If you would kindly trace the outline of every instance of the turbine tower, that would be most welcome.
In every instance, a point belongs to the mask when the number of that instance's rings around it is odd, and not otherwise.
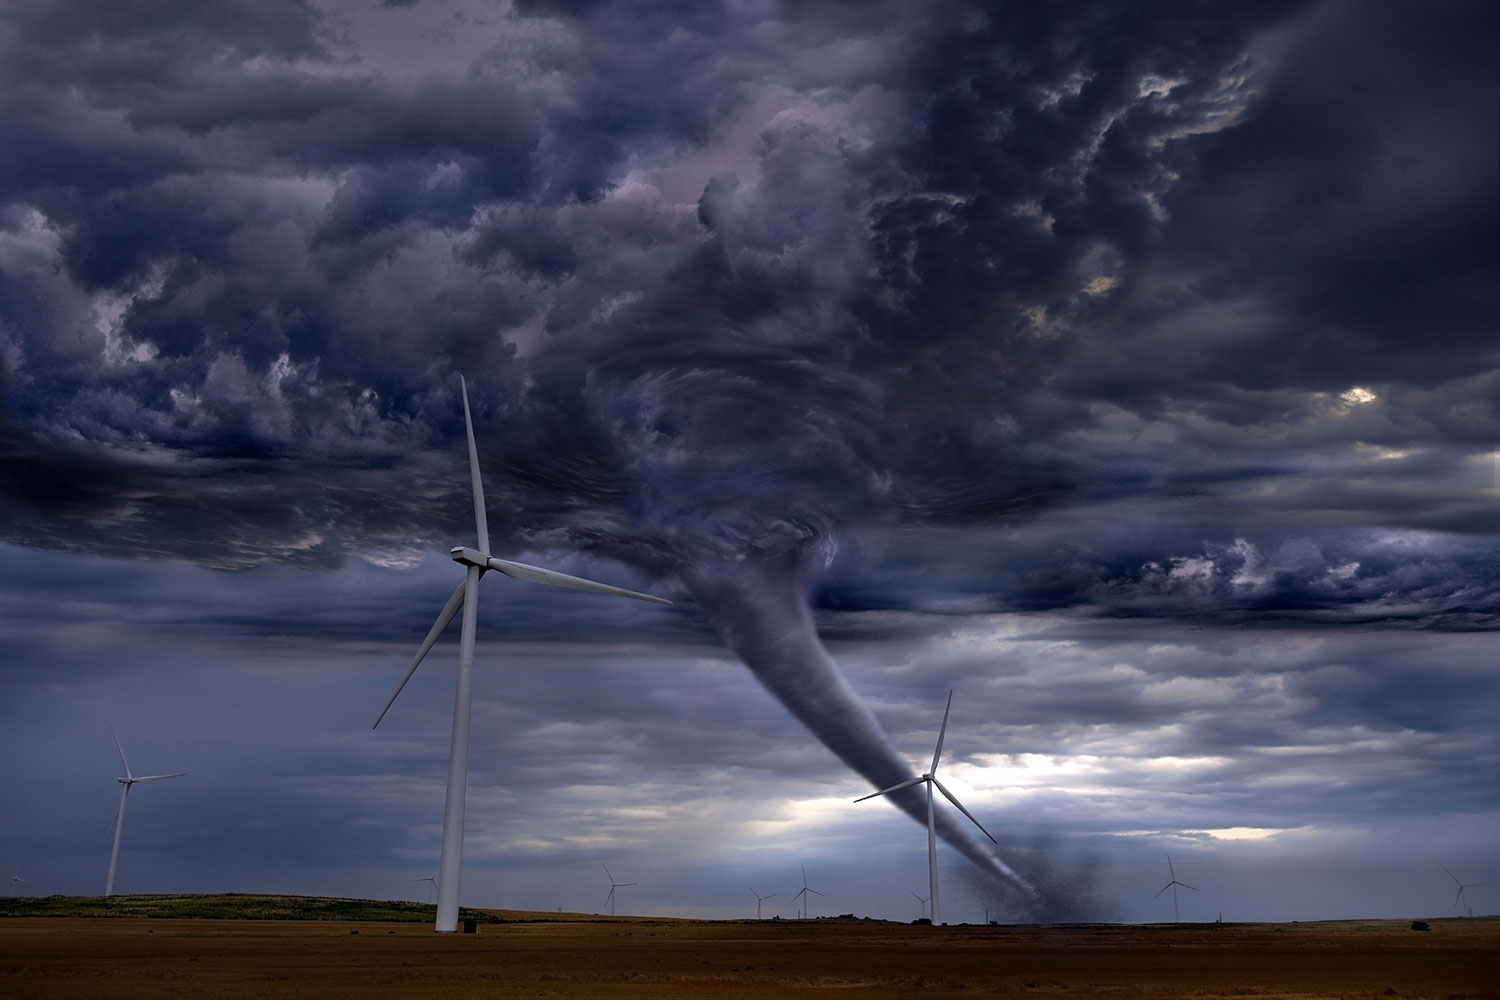
[[[449,557],[465,567],[465,578],[449,598],[395,690],[371,728],[376,728],[431,648],[462,606],[463,610],[459,669],[456,687],[439,872],[435,931],[449,934],[457,931],[472,698],[472,688],[479,580],[490,569],[520,580],[670,605],[671,601],[518,562],[491,557],[482,482],[465,383],[460,375],[470,467],[478,549],[461,546],[452,547]]]
[[[764,899],[774,898],[775,894],[761,895],[752,887],[748,887],[757,900],[757,920],[761,919],[761,904]]]
[[[936,777],[936,773],[944,740],[953,694],[951,689],[930,770],[919,777],[909,779],[890,787],[855,800],[857,802],[898,791],[922,783],[926,783],[928,842],[929,882],[932,925],[937,926],[940,922],[940,904],[935,844],[936,840],[933,794],[934,786],[998,847],[998,842]]]
[[[1194,887],[1175,879],[1175,870],[1169,855],[1168,857],[1169,871],[1172,880],[1161,888],[1153,898],[1157,898],[1168,889],[1172,890],[1174,906],[1174,923],[1178,922],[1178,900],[1177,887],[1181,886],[1194,891],[1201,891]]]
[[[605,902],[610,908],[611,912],[611,916],[615,916],[615,908],[616,892],[617,888],[638,885],[638,883],[619,883],[615,882],[606,865],[602,865],[609,879],[611,888]]]
[[[106,897],[113,895],[118,856],[123,826],[123,817],[126,799],[134,783],[157,781],[187,775],[183,772],[136,777],[132,773],[122,747],[114,730],[109,727],[126,774],[116,780],[123,785],[121,798],[112,822],[113,842],[105,892]]]
[[[1466,889],[1472,887],[1487,885],[1489,882],[1463,883],[1445,866],[1441,866],[1458,887],[1454,902],[1454,906],[1460,916],[1473,917],[1472,909],[1467,902]]]
[[[929,901],[930,897],[923,897],[913,891],[909,893],[919,900],[920,908],[920,918],[926,918],[926,906]]]
[[[802,902],[802,919],[807,919],[807,911],[808,893],[826,897],[826,895],[814,889],[810,888],[807,884],[805,865],[801,866],[802,874],[802,888],[794,897],[794,902],[800,898]]]

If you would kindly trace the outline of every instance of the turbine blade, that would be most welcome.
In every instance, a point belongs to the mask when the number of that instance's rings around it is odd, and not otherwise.
[[[417,668],[442,633],[450,623],[463,603],[467,580],[459,584],[445,605],[433,626],[424,640],[408,669],[372,726],[372,730],[378,726]]]
[[[950,692],[938,741],[936,747],[933,759],[930,773],[935,775],[937,768],[944,740],[953,694],[951,689]]]
[[[937,778],[933,777],[932,781],[943,795],[981,830],[990,840],[998,846],[998,842],[979,822]]]
[[[618,884],[618,887],[636,886],[639,883],[622,883]]]
[[[818,895],[826,897],[826,895],[815,889],[808,888],[807,891]]]
[[[1454,905],[1457,906],[1463,895],[1463,888],[1461,885],[1455,896]]]
[[[1153,897],[1153,899],[1158,897],[1168,889],[1171,888],[1174,883],[1169,883],[1161,888]]]
[[[116,733],[110,724],[110,731],[125,770],[125,776],[128,778],[132,777],[128,763],[122,747]]]
[[[916,777],[902,782],[890,787],[853,800],[856,803],[904,789],[920,783],[926,779],[920,777]]]
[[[520,562],[490,557],[487,567],[519,580],[564,588],[576,589],[613,596],[624,597],[665,605],[673,604],[669,600],[638,592],[597,582]]]
[[[1170,856],[1168,856],[1169,868],[1169,872],[1175,881],[1175,870]]]
[[[1444,866],[1440,866],[1450,877],[1456,884],[1461,885],[1462,884],[1453,873]]]
[[[481,476],[466,389],[466,384],[461,374],[460,376],[468,447],[470,462],[478,548],[484,555],[489,555],[489,543],[485,505]]]
[[[144,782],[162,780],[182,776],[186,776],[188,772],[179,772],[175,773],[138,777],[133,780],[136,782]]]
[[[1190,889],[1194,891],[1201,891],[1198,889],[1188,884],[1179,882],[1175,883],[1183,887]]]
[[[612,885],[614,884],[612,875],[609,871],[606,865],[602,865]]]

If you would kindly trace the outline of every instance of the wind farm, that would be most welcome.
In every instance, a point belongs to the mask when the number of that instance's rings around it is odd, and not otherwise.
[[[1500,814],[1500,375],[1495,113],[1500,5],[1482,0],[1276,0],[1270,3],[646,3],[641,0],[270,0],[219,4],[20,0],[0,13],[0,867],[0,997],[696,997],[752,996],[1455,999],[1494,995]]]

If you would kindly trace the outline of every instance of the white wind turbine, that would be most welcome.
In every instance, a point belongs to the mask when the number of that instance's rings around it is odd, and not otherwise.
[[[113,843],[105,893],[106,897],[113,895],[116,870],[123,826],[123,817],[126,799],[133,784],[137,783],[163,780],[180,776],[186,776],[186,772],[135,777],[132,773],[120,742],[111,725],[110,730],[120,756],[126,774],[116,780],[123,785],[120,802],[111,825],[113,833]]]
[[[909,891],[911,895],[918,899],[921,908],[920,911],[920,918],[926,918],[926,906],[929,901],[930,897],[923,897],[913,891]]]
[[[1458,887],[1454,902],[1454,906],[1460,916],[1474,917],[1472,909],[1468,904],[1465,889],[1472,887],[1487,885],[1487,882],[1469,883],[1463,883],[1445,866],[1441,866]]]
[[[929,880],[931,921],[934,926],[940,925],[940,902],[936,858],[933,790],[934,786],[994,843],[999,844],[978,821],[936,777],[936,773],[944,740],[953,694],[951,689],[930,770],[919,777],[909,779],[890,787],[855,800],[857,802],[909,788],[925,782],[927,799]]]
[[[456,689],[437,891],[436,932],[447,933],[457,932],[472,697],[472,687],[479,580],[486,571],[493,570],[524,581],[641,600],[661,604],[671,604],[667,600],[522,563],[491,557],[482,483],[465,384],[460,375],[468,447],[478,549],[458,545],[450,550],[451,558],[465,567],[466,577],[449,598],[395,690],[372,727],[376,728],[431,648],[462,606],[463,610],[459,669]]]
[[[1175,870],[1169,855],[1168,857],[1169,869],[1172,879],[1158,891],[1153,898],[1157,898],[1169,888],[1172,889],[1174,908],[1174,923],[1178,921],[1178,900],[1177,887],[1181,886],[1196,891],[1201,891],[1194,887],[1175,879]]]
[[[429,900],[431,900],[433,891],[435,891],[437,887],[437,880],[435,876],[430,876],[414,879],[411,881],[418,882],[425,882],[430,883]]]
[[[815,894],[826,898],[826,895],[815,889],[810,888],[807,884],[805,865],[801,866],[802,874],[802,889],[793,897],[794,901],[801,899],[802,919],[806,919],[808,912],[807,904],[808,902],[808,894]]]
[[[8,886],[6,895],[10,896],[17,884],[29,884],[25,879],[19,876],[19,871],[17,868]]]
[[[774,898],[775,894],[760,895],[753,887],[748,887],[757,900],[757,920],[761,919],[761,904],[764,899]]]
[[[617,888],[638,885],[638,883],[616,883],[613,878],[606,865],[602,865],[610,882],[610,890],[605,902],[610,908],[611,916],[615,916],[615,908],[616,892]]]

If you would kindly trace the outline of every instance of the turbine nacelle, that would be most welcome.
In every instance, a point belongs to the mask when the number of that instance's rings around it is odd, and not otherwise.
[[[475,566],[482,570],[487,570],[489,557],[485,554],[467,546],[455,546],[450,551],[450,557],[457,563]]]

